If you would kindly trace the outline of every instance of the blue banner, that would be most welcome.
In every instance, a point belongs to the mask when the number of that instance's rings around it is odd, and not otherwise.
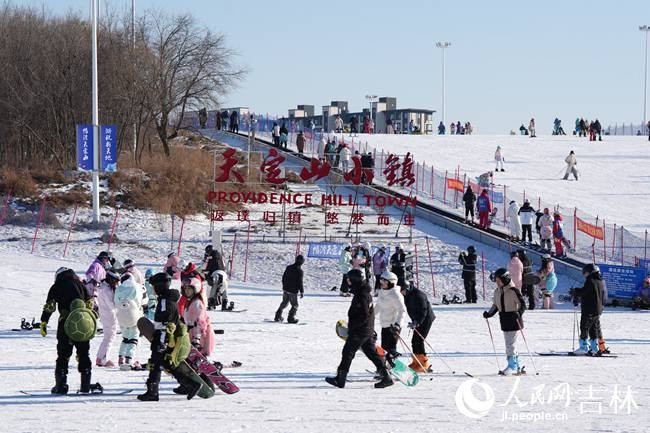
[[[92,171],[94,163],[93,142],[93,125],[77,125],[77,169],[85,171]]]
[[[504,197],[503,193],[499,192],[489,191],[489,195],[493,203],[503,203],[504,201]]]
[[[100,131],[100,144],[101,166],[102,171],[109,172],[115,172],[117,168],[116,137],[116,125],[102,125],[99,127]]]
[[[646,270],[646,274],[650,274],[650,259],[639,259],[639,267]]]
[[[347,244],[330,242],[322,242],[318,243],[309,243],[308,253],[308,257],[314,258],[333,259],[339,259],[342,251]],[[377,246],[371,246],[370,253],[371,257],[375,254],[379,247]],[[386,258],[390,257],[390,247],[386,247]]]
[[[646,269],[625,266],[599,264],[600,269],[604,279],[608,296],[609,298],[630,299],[634,298],[641,287],[646,274]]]

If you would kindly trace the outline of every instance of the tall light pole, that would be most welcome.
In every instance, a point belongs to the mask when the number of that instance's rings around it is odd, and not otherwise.
[[[92,114],[93,136],[93,150],[94,160],[92,176],[92,191],[93,223],[99,223],[100,217],[99,187],[100,153],[99,138],[98,89],[97,47],[97,32],[100,0],[91,0],[91,18],[92,62]]]
[[[451,42],[437,42],[436,47],[442,49],[442,103],[441,112],[442,122],[444,126],[446,124],[445,119],[445,50],[451,46]]]
[[[368,101],[369,99],[370,109],[369,113],[370,119],[374,123],[374,122],[372,114],[372,105],[373,101],[377,99],[379,97],[376,95],[365,95],[365,97]],[[374,133],[374,130],[373,131]]]
[[[135,38],[135,0],[132,0],[131,7],[131,31],[133,55],[132,59],[133,61],[133,67],[134,73],[136,68],[135,61],[135,51],[136,47]],[[137,125],[134,118],[133,129],[133,153],[134,161],[137,161]]]
[[[644,92],[643,96],[644,100],[643,119],[642,129],[647,132],[646,127],[647,129],[647,90],[648,68],[648,33],[650,32],[650,28],[647,24],[642,26],[639,26],[639,30],[645,33],[645,60],[644,83]]]

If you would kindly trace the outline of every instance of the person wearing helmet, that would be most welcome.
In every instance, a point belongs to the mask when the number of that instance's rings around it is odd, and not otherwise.
[[[468,184],[467,188],[462,197],[464,203],[465,209],[465,218],[464,223],[470,223],[469,215],[471,215],[471,224],[474,225],[474,219],[475,215],[474,210],[476,202],[476,195],[473,190],[470,184]]]
[[[524,245],[532,244],[532,229],[533,221],[535,217],[535,211],[531,205],[530,200],[526,198],[522,207],[518,209],[518,214],[520,218],[522,230],[522,241]]]
[[[128,259],[123,262],[123,273],[126,274],[131,275],[137,284],[143,286],[145,282],[145,278],[141,271],[137,267],[132,259]]]
[[[225,267],[224,263],[223,258],[220,251],[216,249],[211,245],[207,245],[205,249],[205,253],[202,268],[206,276],[210,276],[214,274],[216,270],[225,271]],[[208,278],[208,282],[211,286],[213,284]]]
[[[67,378],[68,370],[68,363],[74,348],[76,351],[79,371],[81,375],[81,381],[80,392],[85,393],[90,392],[90,386],[92,365],[89,355],[89,342],[72,342],[65,332],[64,324],[70,311],[70,306],[76,299],[82,299],[91,309],[93,302],[82,282],[72,269],[62,267],[56,271],[54,284],[50,287],[41,316],[40,333],[44,338],[47,334],[47,325],[52,315],[58,308],[59,316],[56,333],[57,343],[57,357],[55,367],[55,386],[51,389],[51,394],[67,394],[68,390]]]
[[[406,255],[402,244],[398,243],[396,246],[395,251],[390,258],[390,271],[397,275],[398,279],[398,285],[402,288],[406,286],[405,275]]]
[[[96,297],[95,292],[99,286],[99,284],[106,278],[106,270],[111,268],[111,264],[110,261],[111,257],[109,253],[105,251],[102,251],[91,264],[85,274],[86,288],[90,297]]]
[[[151,321],[153,321],[155,311],[157,303],[156,295],[152,285],[149,280],[154,274],[154,270],[150,268],[145,271],[145,279],[144,286],[146,291],[146,295],[148,300],[147,304],[143,310],[145,316]]]
[[[466,303],[477,303],[476,286],[476,269],[477,257],[475,247],[471,245],[467,248],[467,252],[463,251],[459,254],[458,261],[462,268],[462,277],[464,285],[466,299]]]
[[[144,286],[138,283],[133,273],[127,272],[121,277],[121,283],[116,288],[114,296],[114,304],[116,307],[116,318],[121,330],[122,338],[118,353],[118,365],[121,370],[129,370],[133,368],[138,369],[139,365],[137,361],[132,365],[136,348],[139,341],[139,331],[137,327],[137,320],[143,316],[143,305],[149,305]]]
[[[187,300],[183,314],[184,321],[187,326],[191,344],[205,356],[209,357],[214,349],[214,334],[207,311],[205,301],[201,295],[202,289],[201,282],[197,277],[183,279],[181,288],[182,294]]]
[[[303,298],[304,293],[303,280],[303,271],[301,267],[304,263],[304,256],[298,255],[292,265],[287,266],[282,277],[283,293],[283,299],[278,309],[275,314],[274,321],[281,322],[284,320],[282,316],[283,310],[291,303],[291,308],[288,315],[287,322],[293,324],[298,323],[298,319],[295,317],[299,306],[298,297]]]
[[[387,352],[387,358],[397,358],[399,354],[396,349],[398,336],[402,328],[404,314],[406,310],[403,297],[400,293],[397,276],[393,272],[385,271],[380,277],[380,288],[377,301],[377,310],[381,327],[381,347]]]
[[[556,252],[556,256],[561,258],[565,256],[563,245],[564,242],[566,242],[564,237],[563,230],[563,222],[561,214],[559,210],[555,210],[553,216],[553,223],[552,227],[554,243]]]
[[[642,286],[633,300],[633,309],[642,309],[646,310],[650,309],[650,276],[646,276],[643,282]]]
[[[409,367],[420,373],[426,372],[430,367],[429,361],[427,357],[424,342],[435,319],[435,315],[432,309],[426,293],[423,292],[413,285],[409,285],[405,287],[400,287],[401,293],[404,297],[404,303],[410,320],[408,327],[413,330],[413,334],[411,342],[412,346],[412,361]]]
[[[482,229],[487,229],[489,226],[489,216],[492,211],[492,201],[489,196],[487,189],[483,189],[481,193],[477,199],[477,208],[479,215],[479,224]]]
[[[382,379],[373,386],[377,388],[383,388],[393,385],[393,381],[387,368],[385,359],[378,354],[376,348],[376,335],[374,330],[375,316],[373,301],[370,286],[364,278],[363,272],[359,270],[350,270],[347,275],[348,284],[353,295],[348,312],[348,336],[342,350],[342,358],[337,370],[337,376],[325,378],[328,383],[339,388],[344,388],[349,369],[357,351],[361,349],[366,356],[375,366]]]
[[[483,311],[483,317],[487,319],[494,316],[498,312],[501,326],[504,336],[507,358],[507,367],[499,372],[500,375],[521,374],[523,370],[519,363],[518,355],[516,349],[516,344],[518,332],[523,328],[523,316],[525,309],[525,304],[524,299],[520,291],[516,288],[511,279],[509,272],[504,268],[500,268],[490,275],[490,281],[496,283],[497,287],[494,293],[493,304],[489,311]]]
[[[589,354],[598,356],[602,354],[599,345],[599,338],[602,338],[600,319],[606,297],[605,283],[603,279],[598,266],[594,264],[588,264],[583,267],[582,273],[585,278],[584,284],[582,288],[573,288],[571,292],[574,302],[574,306],[580,303],[581,307],[580,330],[580,336],[579,347],[574,353],[584,355]]]
[[[340,289],[341,296],[349,296],[349,288],[347,282],[347,274],[352,268],[352,255],[351,250],[352,248],[350,243],[343,248],[340,255],[338,264],[339,266],[339,270],[342,275],[342,281]]]
[[[179,267],[180,259],[175,252],[171,252],[168,256],[167,260],[164,266],[164,271],[170,275],[172,279],[179,280],[180,278],[180,271]]]
[[[381,244],[375,253],[372,258],[372,266],[373,274],[375,278],[375,286],[374,284],[375,297],[377,294],[377,292],[380,288],[380,280],[381,276],[387,269],[387,264],[385,247]]]
[[[540,231],[541,241],[541,246],[542,250],[549,252],[551,251],[551,240],[553,236],[553,219],[548,208],[544,208],[543,214],[539,220]]]
[[[120,275],[115,270],[111,269],[106,272],[106,277],[100,284],[96,292],[99,317],[102,324],[103,334],[103,338],[98,350],[96,358],[96,366],[110,368],[115,367],[115,363],[109,357],[111,348],[114,340],[117,334],[117,321],[115,301],[115,292],[120,282]]]
[[[372,258],[370,254],[371,246],[370,242],[365,242],[359,246],[358,251],[362,253],[365,260],[361,266],[362,270],[364,271],[366,280],[370,282],[372,263]]]

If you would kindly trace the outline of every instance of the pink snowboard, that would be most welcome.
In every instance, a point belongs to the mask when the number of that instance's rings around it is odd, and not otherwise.
[[[195,370],[206,375],[220,390],[227,394],[233,394],[239,391],[239,388],[229,379],[220,372],[217,367],[210,362],[197,349],[193,347],[189,355],[186,359],[189,365]]]

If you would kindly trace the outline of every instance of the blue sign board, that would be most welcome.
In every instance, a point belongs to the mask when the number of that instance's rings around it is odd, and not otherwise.
[[[347,244],[330,242],[322,242],[318,243],[309,243],[308,253],[308,257],[314,258],[333,259],[339,259],[342,251]],[[378,246],[371,246],[370,252],[371,256],[375,254],[378,249]],[[390,257],[390,248],[386,246],[386,257]]]
[[[613,265],[599,264],[600,269],[606,286],[608,298],[630,299],[634,298],[641,287],[646,274],[646,270],[641,268]]]
[[[93,125],[77,125],[77,166],[79,170],[88,171],[92,171],[94,167],[93,138]]]
[[[99,127],[100,131],[100,144],[101,166],[102,171],[109,172],[115,172],[117,168],[116,137],[116,125],[102,125]]]
[[[504,197],[503,193],[499,192],[489,191],[489,195],[493,203],[503,203],[504,201]]]
[[[650,259],[639,259],[639,267],[645,270],[647,274],[650,274]]]

